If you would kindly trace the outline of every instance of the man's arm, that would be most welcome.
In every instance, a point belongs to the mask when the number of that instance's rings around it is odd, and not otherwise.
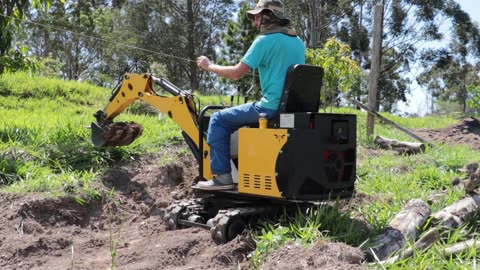
[[[205,70],[212,72],[222,77],[233,80],[238,80],[242,78],[250,69],[250,67],[242,62],[241,62],[234,66],[224,66],[213,64],[208,58],[204,56],[197,57],[197,66]]]

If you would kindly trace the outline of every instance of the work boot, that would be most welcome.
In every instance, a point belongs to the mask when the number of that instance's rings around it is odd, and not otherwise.
[[[203,190],[227,190],[232,189],[236,186],[233,182],[232,176],[229,172],[228,174],[225,174],[219,175],[208,181],[201,181],[197,183],[196,187]]]

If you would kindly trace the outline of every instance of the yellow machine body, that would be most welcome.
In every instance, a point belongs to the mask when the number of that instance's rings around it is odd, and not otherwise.
[[[277,158],[288,139],[288,134],[286,129],[240,128],[239,133],[238,166],[238,192],[241,193],[271,197],[281,198],[282,195],[277,186],[275,167]]]

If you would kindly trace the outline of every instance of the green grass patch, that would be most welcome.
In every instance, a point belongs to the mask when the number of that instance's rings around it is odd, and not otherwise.
[[[97,87],[88,84],[36,77],[21,73],[0,76],[0,124],[0,158],[0,184],[4,190],[12,192],[43,192],[57,194],[63,193],[64,187],[80,181],[86,183],[93,180],[113,163],[128,159],[133,159],[150,151],[157,151],[166,145],[178,143],[183,140],[179,129],[175,123],[167,118],[159,120],[156,114],[133,114],[126,112],[115,119],[115,121],[134,121],[144,126],[144,133],[137,141],[127,147],[109,148],[94,148],[90,140],[90,122],[95,121],[93,114],[107,104],[111,90]]]
[[[351,245],[357,246],[368,237],[368,231],[361,229],[359,224],[355,220],[351,218],[352,214],[349,210],[342,209],[338,201],[333,204],[323,204],[316,207],[309,208],[303,211],[298,210],[293,218],[285,214],[283,219],[278,222],[265,222],[261,227],[260,233],[253,235],[257,248],[251,255],[252,268],[258,269],[270,253],[290,242],[293,242],[299,245],[310,245],[316,242],[327,239],[333,241],[341,241]]]

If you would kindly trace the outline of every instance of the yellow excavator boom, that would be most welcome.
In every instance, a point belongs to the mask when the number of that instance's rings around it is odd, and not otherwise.
[[[131,122],[113,122],[114,118],[121,113],[136,100],[141,100],[150,104],[156,108],[162,113],[169,116],[183,131],[191,143],[195,147],[200,148],[200,138],[198,120],[198,116],[195,105],[194,96],[178,88],[166,80],[161,78],[156,78],[149,74],[134,74],[128,73],[123,76],[122,83],[114,92],[105,108],[95,114],[97,122],[91,124],[92,130],[92,141],[94,145],[98,147],[109,146],[123,146],[131,143],[142,134],[143,128],[141,125]],[[203,140],[203,153],[195,155],[198,158],[203,158],[203,173],[206,178],[211,178],[211,174],[209,158],[209,145]],[[174,96],[162,96],[156,93],[153,89],[153,83],[159,85]]]

